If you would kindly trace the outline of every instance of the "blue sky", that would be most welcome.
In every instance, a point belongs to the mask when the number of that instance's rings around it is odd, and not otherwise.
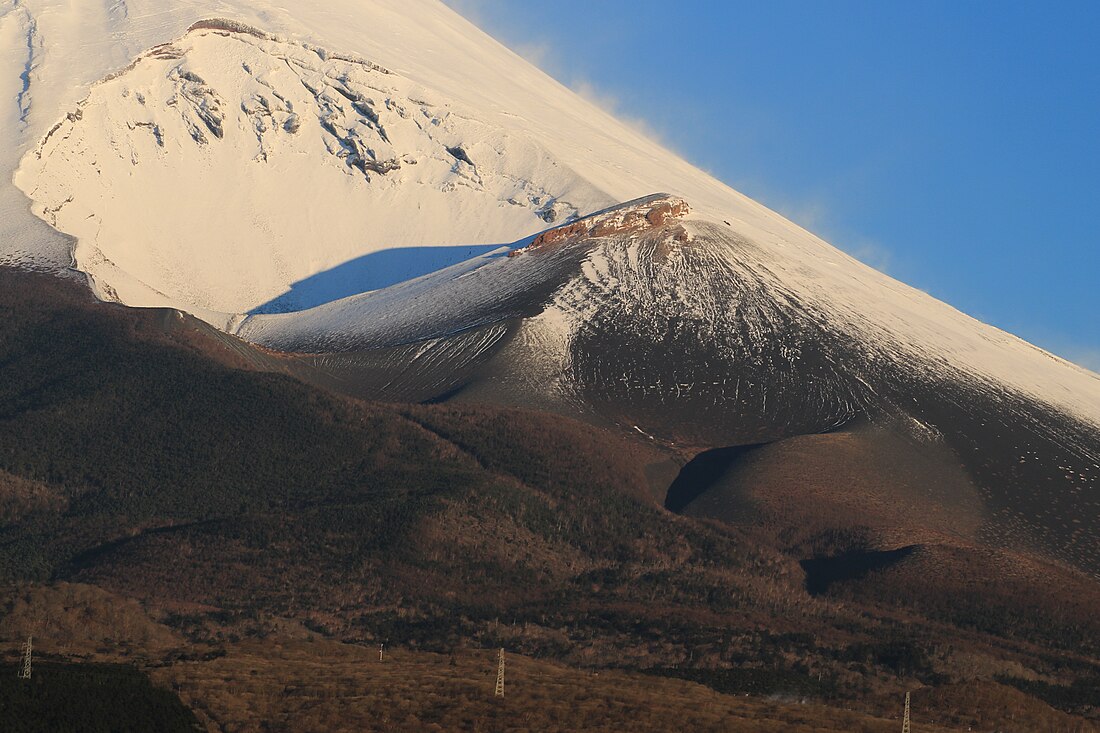
[[[450,0],[450,4],[491,34],[568,85],[595,99],[695,164],[872,265],[967,312],[1100,372],[1100,2],[957,2],[882,0],[732,2],[617,0]]]

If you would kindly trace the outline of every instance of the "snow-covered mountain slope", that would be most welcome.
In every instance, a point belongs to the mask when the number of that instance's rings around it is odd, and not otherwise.
[[[203,312],[246,313],[282,296],[291,284],[373,252],[411,246],[507,242],[609,199],[554,158],[534,140],[482,122],[460,105],[370,61],[272,37],[236,24],[205,22],[179,41],[154,47],[127,70],[95,86],[90,96],[26,158],[15,180],[36,200],[41,217],[77,238],[76,261],[109,298],[136,305],[168,303]],[[283,297],[281,308],[297,306]]]
[[[32,198],[35,213],[77,239],[76,266],[91,274],[99,295],[135,305],[172,305],[224,326],[248,311],[293,309],[293,283],[334,273],[351,262],[369,271],[369,255],[408,247],[505,244],[546,229],[548,220],[591,211],[662,190],[688,200],[696,220],[723,228],[750,245],[757,268],[810,309],[828,315],[831,328],[903,358],[943,363],[1034,396],[1093,422],[1100,422],[1100,379],[872,270],[667,152],[567,90],[435,1],[303,2],[288,10],[271,4],[128,0],[109,6],[41,0],[9,3],[2,21],[9,76],[26,80],[3,90],[14,98],[5,123],[17,131],[4,153],[9,164],[23,154],[15,182]],[[33,247],[26,216],[12,216],[4,234],[5,248]],[[310,321],[323,332],[342,333],[346,322],[321,323],[313,313]],[[222,16],[263,30],[205,21]],[[4,189],[5,210],[10,212],[12,191]]]

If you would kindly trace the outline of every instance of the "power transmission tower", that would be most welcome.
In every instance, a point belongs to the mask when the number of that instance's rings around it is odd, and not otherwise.
[[[21,679],[31,679],[32,649],[32,638],[29,634],[27,639],[22,646],[23,657],[22,666],[17,676]]]
[[[906,691],[904,712],[902,733],[911,733],[910,712],[910,693]]]
[[[380,662],[384,661],[384,643],[380,643],[379,648],[379,660]]]
[[[499,659],[497,680],[495,690],[495,697],[503,698],[505,694],[505,657],[504,650],[502,647],[499,652]]]

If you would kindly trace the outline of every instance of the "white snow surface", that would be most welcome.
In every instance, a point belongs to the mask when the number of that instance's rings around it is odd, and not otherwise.
[[[64,267],[73,259],[101,297],[139,306],[172,306],[234,331],[246,315],[277,302],[293,307],[296,283],[323,289],[330,273],[416,260],[416,247],[457,247],[454,264],[467,258],[470,246],[515,243],[563,219],[664,190],[689,202],[693,220],[721,225],[754,245],[755,269],[841,330],[899,359],[947,366],[1027,394],[1100,426],[1100,376],[1060,359],[871,269],[677,157],[551,79],[435,0],[297,0],[293,3],[233,0],[4,0],[0,6],[1,163],[14,181],[0,186],[0,263]],[[248,317],[243,333],[269,334],[294,322],[332,333],[364,329],[362,319],[383,317],[362,303],[386,304],[389,315],[406,307],[405,295],[425,292],[422,281],[369,299],[351,297],[293,315]],[[548,343],[567,343],[570,328],[551,305],[540,321],[553,325]],[[261,29],[261,34],[190,26],[220,17]],[[485,257],[431,277],[437,283],[497,258]]]

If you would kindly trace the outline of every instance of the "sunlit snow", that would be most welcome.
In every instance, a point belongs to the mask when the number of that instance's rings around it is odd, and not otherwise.
[[[486,254],[571,218],[662,190],[684,199],[692,208],[690,231],[698,237],[717,226],[750,246],[714,249],[713,256],[751,277],[781,302],[790,302],[888,358],[964,372],[981,381],[1022,391],[1095,423],[1100,422],[1100,378],[880,274],[671,154],[566,89],[434,0],[305,0],[284,8],[272,2],[124,0],[109,5],[39,0],[6,0],[0,22],[3,164],[16,182],[0,187],[0,263],[68,266],[71,243],[42,221],[75,238],[75,267],[90,275],[98,295],[133,305],[178,307],[227,329],[249,316],[242,334],[263,338],[282,328],[340,335],[363,330],[359,319],[380,315],[363,304],[386,304],[390,314],[429,319],[439,316],[423,299],[413,308],[409,299],[484,264],[502,275],[481,297],[522,286],[527,276],[516,262]],[[527,326],[548,330],[540,349],[558,349],[581,324],[583,309],[562,309],[571,289],[566,285]],[[625,276],[637,263],[615,252],[597,252],[575,276],[612,289],[610,263]],[[453,264],[453,269],[362,298],[356,294]],[[697,283],[676,283],[683,302],[692,303]],[[219,17],[246,24],[257,32],[221,22],[192,24]]]

